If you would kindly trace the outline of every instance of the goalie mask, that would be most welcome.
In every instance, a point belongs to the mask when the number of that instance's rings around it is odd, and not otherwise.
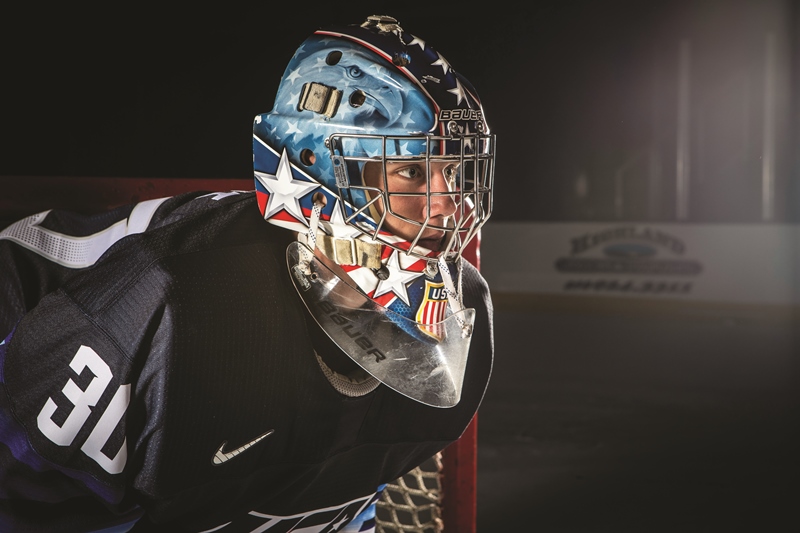
[[[454,406],[459,400],[475,311],[463,308],[460,291],[461,254],[491,214],[495,146],[475,90],[429,44],[405,31],[391,17],[373,16],[362,25],[320,29],[297,49],[282,78],[272,111],[255,117],[253,145],[256,196],[265,220],[298,233],[299,239],[287,251],[288,266],[303,302],[329,337],[356,363],[386,385],[411,398],[436,407]]]

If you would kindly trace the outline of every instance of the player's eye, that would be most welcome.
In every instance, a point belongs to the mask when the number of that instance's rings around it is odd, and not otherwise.
[[[458,165],[449,165],[443,169],[443,174],[446,180],[450,183],[454,182],[458,175]]]
[[[396,174],[409,180],[417,180],[423,178],[425,174],[424,170],[420,166],[414,165],[410,166],[404,167],[395,171],[395,175]]]

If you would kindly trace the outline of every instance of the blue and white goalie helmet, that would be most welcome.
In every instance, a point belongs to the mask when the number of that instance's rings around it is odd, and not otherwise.
[[[494,165],[494,137],[490,134],[476,90],[433,48],[423,40],[403,31],[394,18],[372,15],[364,24],[318,30],[297,49],[282,78],[272,111],[257,116],[254,125],[254,160],[256,172],[270,172],[271,160],[286,153],[287,161],[305,178],[321,186],[315,190],[308,186],[290,191],[294,201],[270,201],[269,188],[256,178],[263,213],[270,222],[299,230],[309,221],[315,192],[321,192],[327,199],[320,215],[323,221],[340,219],[359,232],[410,255],[428,259],[444,254],[449,260],[459,256],[491,214]],[[367,162],[390,163],[411,159],[454,164],[447,190],[436,190],[436,186],[420,191],[398,193],[363,182],[362,170]],[[400,198],[413,194],[425,196],[427,206],[422,220],[414,219],[397,206]],[[431,199],[445,194],[456,206],[452,216],[437,220],[430,208]],[[433,229],[448,232],[438,250],[425,249],[425,235]],[[416,227],[396,236],[391,227],[392,218]]]
[[[382,382],[417,401],[445,408],[458,402],[475,310],[463,308],[460,295],[461,254],[491,214],[495,143],[475,89],[427,42],[403,30],[394,18],[372,15],[363,24],[320,29],[301,44],[286,68],[271,111],[255,117],[253,143],[256,197],[265,220],[299,233],[299,243],[288,251],[290,268],[301,297],[327,334],[357,363]],[[337,283],[342,273],[326,270],[325,260],[337,264],[360,289],[353,292],[351,283]],[[352,336],[354,324],[360,324],[370,335]],[[338,331],[337,319],[351,327],[347,335]],[[405,375],[430,376],[408,382]],[[407,342],[397,341],[402,330]]]

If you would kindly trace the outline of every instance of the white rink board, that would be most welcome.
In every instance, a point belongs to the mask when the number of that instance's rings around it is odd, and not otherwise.
[[[625,222],[578,223],[490,222],[482,229],[481,268],[493,292],[545,294],[562,294],[699,301],[745,304],[800,305],[800,226],[784,224],[704,224]]]

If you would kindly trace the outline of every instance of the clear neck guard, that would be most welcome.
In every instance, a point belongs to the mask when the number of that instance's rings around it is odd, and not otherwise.
[[[411,399],[430,406],[444,408],[455,406],[460,399],[475,316],[474,309],[461,309],[456,312],[449,311],[444,320],[430,324],[418,323],[382,306],[343,280],[316,257],[311,248],[300,242],[292,242],[287,249],[287,263],[294,284],[309,312],[327,335],[358,365],[385,385]]]

